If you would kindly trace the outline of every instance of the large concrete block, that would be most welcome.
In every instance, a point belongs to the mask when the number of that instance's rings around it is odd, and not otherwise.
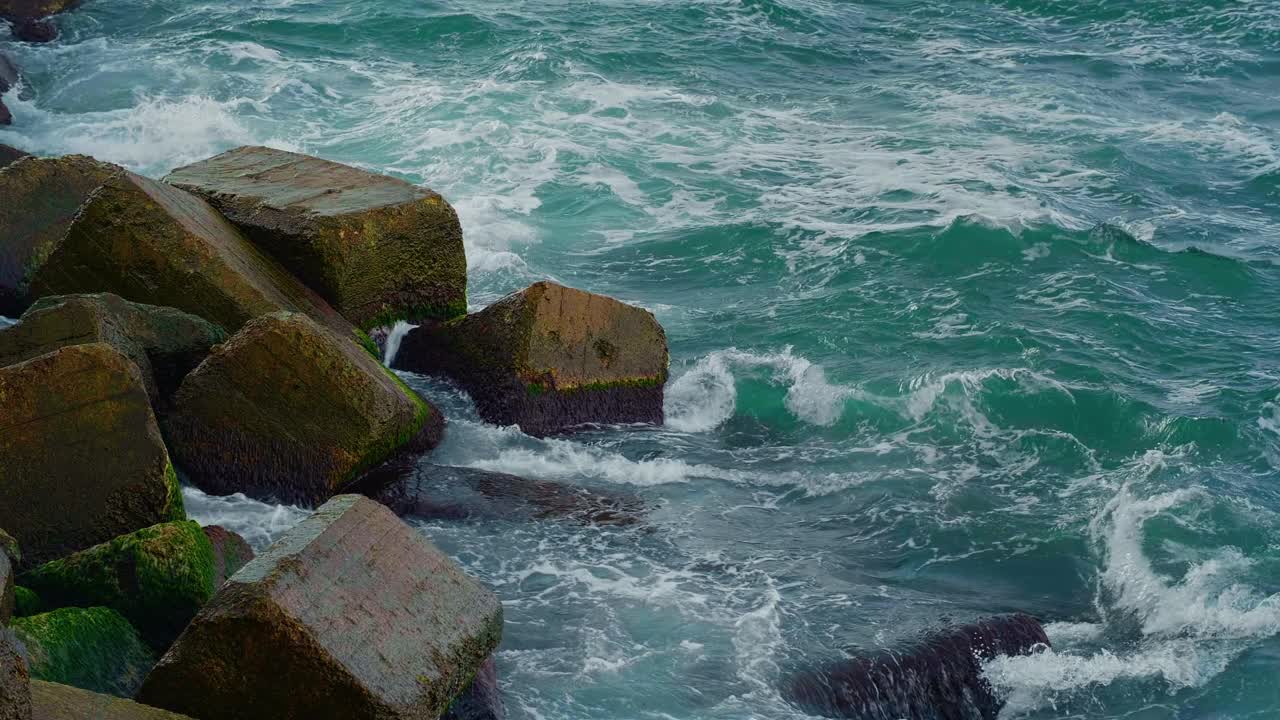
[[[224,585],[147,678],[138,700],[205,720],[352,720],[437,719],[470,681],[501,639],[502,611],[496,596],[462,571],[422,535],[379,504],[357,495],[337,496],[252,561]]]
[[[186,717],[109,695],[104,695],[64,685],[36,680],[31,682],[32,720],[191,720]]]

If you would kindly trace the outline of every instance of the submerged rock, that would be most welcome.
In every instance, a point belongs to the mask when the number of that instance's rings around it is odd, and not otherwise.
[[[46,564],[22,575],[21,582],[52,606],[108,607],[121,613],[153,648],[165,650],[209,599],[216,588],[215,557],[212,545],[199,525],[191,520],[155,525]]]
[[[663,419],[663,393],[668,371],[668,350],[664,331],[651,313],[610,298],[542,281],[466,318],[412,330],[403,340],[394,365],[398,368],[426,374],[444,374],[453,378],[471,395],[481,416],[488,422],[504,425],[516,424],[531,435],[547,435],[589,423],[661,423]]]
[[[0,144],[0,169],[4,168],[20,159],[31,156],[29,154],[11,146]]]
[[[134,363],[110,345],[99,343],[68,347],[0,370],[0,393],[5,411],[0,417],[0,523],[21,543],[24,566],[32,567],[157,523],[185,518],[177,480],[149,402],[140,372]]]
[[[442,720],[503,720],[506,716],[505,706],[500,690],[495,658],[491,656],[481,667],[466,690],[455,699]]]
[[[241,568],[256,556],[246,540],[238,534],[219,526],[214,525],[201,528],[211,545],[213,553],[213,587],[215,591]]]
[[[138,367],[153,401],[171,396],[181,381],[208,353],[210,348],[226,339],[226,334],[221,328],[203,319],[175,309],[128,302],[116,295],[105,294],[56,296],[41,299],[28,309],[18,324],[0,331],[0,367],[17,363],[66,346],[100,342],[110,344],[131,359]]]
[[[207,493],[223,495],[241,492],[253,498],[314,506],[326,501],[366,469],[400,452],[422,452],[437,445],[444,425],[441,414],[362,350],[337,338],[302,314],[278,313],[259,317],[218,348],[185,379],[174,398],[174,410],[165,417],[165,430],[176,460],[193,483]]]
[[[29,18],[25,18],[14,21],[12,27],[13,37],[19,41],[31,43],[48,43],[58,38],[58,31],[56,26],[48,20]]]
[[[30,278],[30,293],[36,297],[89,292],[110,292],[135,302],[175,308],[209,319],[232,333],[254,317],[283,310],[303,312],[342,337],[362,343],[367,340],[327,304],[249,242],[205,201],[181,190],[119,169],[100,183],[59,242]]]
[[[1026,655],[1050,643],[1040,624],[1028,615],[1016,614],[985,619],[976,623],[935,633],[902,652],[886,652],[873,657],[848,659],[793,675],[782,686],[782,696],[808,713],[833,718],[855,718],[859,720],[895,720],[899,718],[935,718],[939,720],[994,720],[1003,704],[982,676],[981,663],[1000,655]]]
[[[36,680],[31,683],[32,720],[191,720],[184,716],[143,705],[132,701],[79,689],[70,686]]]
[[[63,608],[39,615],[15,619],[12,626],[26,649],[31,675],[35,679],[64,684],[123,697],[132,697],[154,662],[154,658],[136,631],[123,616],[110,608],[90,608]]]
[[[119,168],[82,156],[67,156],[56,158],[28,158],[5,167],[0,173],[0,194],[6,201],[0,204],[0,315],[18,317],[34,300],[30,287],[33,275],[57,247],[88,197]]]
[[[0,629],[0,720],[30,720],[32,716],[31,701],[31,686],[27,664],[19,647],[17,637],[12,631]]]
[[[394,463],[376,469],[365,476],[357,487],[359,491],[387,506],[398,515],[432,519],[502,519],[506,520],[565,519],[585,524],[630,526],[640,522],[645,509],[639,498],[625,495],[605,495],[576,486],[471,468],[443,466],[420,462],[408,467],[397,467]]]
[[[399,320],[448,319],[466,312],[466,264],[461,228],[456,212],[439,194],[401,180],[316,158],[263,147],[242,147],[172,172],[165,181],[206,198],[259,245],[314,289],[357,326],[366,331]]]
[[[273,544],[223,586],[146,679],[139,700],[207,720],[392,718],[435,718],[444,712],[500,641],[502,606],[492,593],[462,571],[422,535],[375,502],[356,495],[338,496]]]

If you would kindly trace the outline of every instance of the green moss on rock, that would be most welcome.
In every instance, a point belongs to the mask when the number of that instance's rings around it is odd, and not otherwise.
[[[30,670],[33,678],[123,697],[134,695],[154,662],[154,657],[136,631],[122,615],[108,608],[64,608],[33,616],[14,619],[12,627],[27,649]]]
[[[40,613],[44,609],[44,604],[40,597],[33,591],[23,586],[15,586],[15,601],[14,617],[21,617],[33,615]]]
[[[137,628],[152,647],[163,649],[175,638],[208,600],[215,589],[214,557],[212,545],[198,524],[191,521],[155,525],[46,564],[22,576],[22,582],[53,606],[108,607],[119,612]]]

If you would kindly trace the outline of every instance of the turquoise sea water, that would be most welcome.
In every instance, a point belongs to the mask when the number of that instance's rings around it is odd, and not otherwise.
[[[924,2],[799,0],[561,2],[91,0],[62,21],[65,39],[49,47],[7,47],[27,71],[26,100],[5,96],[17,119],[0,140],[42,153],[85,152],[152,174],[242,143],[301,150],[428,184],[456,204],[467,236],[473,307],[546,277],[650,307],[668,329],[674,365],[664,428],[605,428],[572,438],[539,440],[479,423],[466,398],[442,383],[410,377],[448,412],[452,424],[438,460],[637,493],[653,507],[646,529],[601,529],[554,523],[432,523],[426,531],[501,594],[509,619],[499,660],[511,718],[799,718],[775,690],[790,667],[896,643],[927,628],[1015,608],[1047,620],[1053,652],[991,663],[987,676],[1010,699],[1005,718],[1280,718],[1280,165],[1280,3],[1273,0],[1029,0]],[[190,496],[196,515],[234,525],[261,544],[298,518],[294,510]]]

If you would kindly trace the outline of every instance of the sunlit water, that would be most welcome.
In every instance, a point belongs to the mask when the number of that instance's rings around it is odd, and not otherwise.
[[[669,331],[673,363],[665,427],[605,428],[568,439],[539,440],[479,422],[465,396],[438,382],[408,377],[446,411],[452,424],[436,460],[637,493],[653,508],[643,528],[594,528],[562,523],[433,523],[423,530],[502,596],[508,619],[499,661],[512,718],[798,718],[776,693],[780,677],[797,665],[891,644],[931,626],[1019,608],[1047,620],[1053,652],[991,663],[987,675],[1008,698],[1007,718],[1274,718],[1280,710],[1280,301],[1280,2],[1037,0],[848,3],[823,0],[706,0],[691,2],[169,1],[89,0],[52,47],[6,46],[27,70],[29,101],[6,95],[17,122],[0,140],[42,153],[86,152],[152,175],[241,143],[261,143],[313,153],[431,185],[459,208],[467,237],[473,307],[547,276],[651,308]],[[302,517],[301,511],[191,495],[193,515],[232,526],[260,546]]]

